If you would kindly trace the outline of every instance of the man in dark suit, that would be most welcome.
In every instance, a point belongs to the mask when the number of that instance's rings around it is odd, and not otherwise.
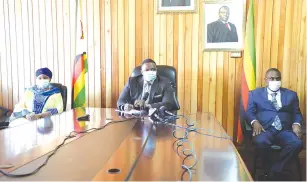
[[[222,6],[219,10],[219,20],[218,20],[207,25],[207,42],[210,43],[214,43],[233,42],[238,42],[238,38],[237,31],[235,25],[229,22],[228,23],[229,15],[229,7],[225,6]]]
[[[134,77],[130,77],[128,82],[125,86],[117,102],[117,107],[126,111],[136,108],[144,107],[147,108],[155,108],[159,109],[162,106],[166,106],[170,110],[178,110],[177,103],[177,98],[175,97],[173,88],[170,79],[157,75],[157,69],[156,64],[152,59],[147,59],[142,62],[141,71],[141,75]],[[148,98],[144,102],[144,95],[148,95],[149,94]]]
[[[190,0],[162,0],[162,7],[173,6],[190,6]]]
[[[281,74],[279,70],[275,68],[271,68],[266,73],[266,81],[267,87],[255,89],[249,93],[249,99],[246,114],[247,119],[253,128],[253,140],[256,146],[263,158],[267,169],[268,175],[266,176],[267,180],[273,180],[280,176],[281,173],[284,166],[294,157],[298,155],[302,147],[302,141],[300,140],[301,134],[301,126],[303,119],[299,106],[299,101],[296,92],[290,90],[285,88],[281,88]],[[270,166],[270,157],[269,155],[270,147],[273,143],[281,146],[282,148],[278,161]]]

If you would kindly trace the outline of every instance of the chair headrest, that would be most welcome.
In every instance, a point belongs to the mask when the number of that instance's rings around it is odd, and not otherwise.
[[[171,82],[176,83],[176,72],[175,68],[170,66],[164,65],[157,65],[157,74],[160,76],[166,77],[166,78],[170,79]],[[141,66],[139,66],[135,68],[132,72],[131,77],[135,77],[141,75]]]

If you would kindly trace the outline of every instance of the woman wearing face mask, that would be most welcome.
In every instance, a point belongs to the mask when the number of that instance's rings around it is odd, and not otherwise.
[[[63,102],[61,94],[59,88],[55,87],[50,84],[50,81],[52,77],[52,72],[47,68],[41,68],[36,71],[36,85],[30,88],[26,89],[23,99],[15,106],[14,111],[11,117],[11,120],[16,118],[25,117],[29,120],[34,120],[42,118],[63,112]]]

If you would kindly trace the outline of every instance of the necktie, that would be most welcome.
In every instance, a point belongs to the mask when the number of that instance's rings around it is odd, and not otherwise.
[[[276,130],[281,130],[282,128],[281,122],[277,114],[272,125],[274,126]],[[270,94],[272,95],[272,99],[271,101],[273,104],[276,110],[278,111],[280,108],[278,105],[276,98],[277,93],[272,93],[274,94]]]
[[[142,95],[142,99],[143,97],[146,92],[150,93],[151,87],[151,83],[150,82],[146,82],[145,81]],[[149,99],[149,96],[145,102],[148,103]]]
[[[225,24],[228,29],[229,31],[230,29],[230,27],[228,23]]]

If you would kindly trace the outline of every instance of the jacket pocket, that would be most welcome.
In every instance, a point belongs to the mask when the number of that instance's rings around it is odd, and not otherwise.
[[[156,94],[153,98],[154,103],[161,102],[162,102],[163,95],[161,94],[157,95]]]

